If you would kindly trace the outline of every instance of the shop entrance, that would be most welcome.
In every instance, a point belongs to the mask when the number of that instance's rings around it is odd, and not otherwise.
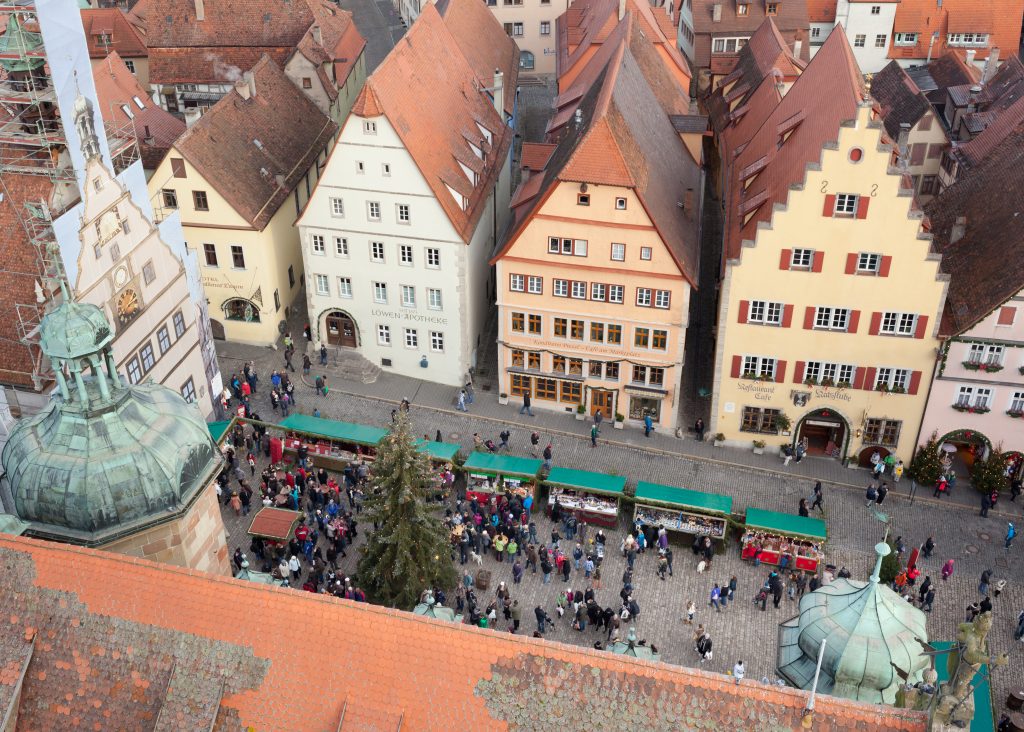
[[[848,429],[845,421],[842,417],[831,410],[817,410],[805,416],[801,422],[797,435],[798,442],[807,439],[807,454],[812,455],[839,458],[842,450]]]
[[[609,420],[613,418],[614,398],[615,392],[609,390],[593,389],[591,392],[591,401],[590,414],[593,415],[600,412],[604,418]]]
[[[357,343],[356,332],[354,322],[348,314],[340,311],[333,311],[326,316],[327,340],[330,345],[354,348],[357,347]]]

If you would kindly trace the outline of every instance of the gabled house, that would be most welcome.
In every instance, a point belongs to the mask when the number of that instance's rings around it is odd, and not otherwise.
[[[769,76],[753,94],[750,108],[724,144],[725,191],[724,254],[710,429],[738,446],[759,440],[776,446],[803,442],[809,453],[864,463],[876,450],[910,459],[922,415],[937,343],[935,335],[947,285],[928,236],[922,231],[922,216],[895,165],[893,142],[885,131],[842,29],[835,29],[786,94],[780,98]]]
[[[308,274],[307,305],[315,345],[354,351],[381,369],[451,385],[463,385],[477,362],[486,315],[493,292],[487,260],[507,217],[518,60],[518,49],[480,0],[449,0],[425,6],[415,23],[365,83],[308,204],[297,221],[304,268]]]
[[[512,199],[513,219],[495,256],[499,318],[498,362],[500,391],[518,400],[529,394],[535,407],[598,414],[639,425],[648,416],[663,429],[676,426],[691,291],[698,279],[702,173],[668,115],[683,116],[688,107],[688,91],[666,67],[657,47],[643,31],[640,15],[628,9],[572,83],[556,100],[556,113],[548,127],[548,143],[523,145],[524,179]]]
[[[158,219],[178,211],[188,246],[198,252],[214,338],[271,346],[279,337],[279,328],[304,285],[298,231],[292,226],[317,181],[338,129],[291,81],[273,61],[265,56],[212,108],[176,141],[149,180],[149,191]]]
[[[896,9],[888,58],[898,61],[902,67],[918,66],[942,55],[948,50],[971,53],[971,63],[998,62],[998,49],[1003,49],[1005,57],[1011,55],[1010,50],[1019,48],[1024,4],[1024,0],[1004,0],[994,3],[983,0],[900,0]]]

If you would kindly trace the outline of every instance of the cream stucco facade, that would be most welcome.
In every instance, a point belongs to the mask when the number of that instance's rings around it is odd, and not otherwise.
[[[912,177],[915,192],[920,203],[925,203],[938,194],[940,183],[940,165],[944,151],[949,147],[949,141],[941,121],[935,113],[931,105],[909,131],[906,156],[907,173]]]
[[[508,213],[510,174],[506,160],[469,243],[462,239],[400,137],[385,116],[374,116],[370,133],[362,117],[354,115],[346,122],[311,199],[297,223],[301,241],[303,266],[308,275],[307,304],[315,345],[357,349],[365,358],[388,371],[450,385],[463,385],[476,361],[491,292],[488,259],[493,250],[495,232],[503,229]]]
[[[178,208],[187,245],[198,253],[202,282],[207,294],[214,337],[257,345],[273,345],[279,336],[279,324],[286,319],[286,309],[294,305],[303,283],[303,268],[298,231],[293,224],[316,183],[319,166],[326,158],[326,152],[321,153],[316,164],[308,170],[263,229],[256,229],[228,203],[176,149],[172,148],[149,180],[149,191],[155,211]],[[197,209],[196,191],[205,193],[205,209]],[[182,174],[175,176],[175,165]]]
[[[334,121],[340,128],[350,111],[355,100],[365,81],[367,74],[365,52],[361,51],[357,59],[350,69],[347,79],[342,79],[342,86],[338,87],[336,73],[341,64],[325,64],[325,71],[338,95],[332,100],[319,75],[317,67],[301,53],[294,53],[283,68],[284,73],[323,113]]]
[[[922,212],[912,207],[912,195],[900,189],[900,175],[891,167],[892,149],[881,143],[881,126],[867,105],[860,106],[856,119],[839,127],[837,145],[823,148],[819,165],[809,165],[802,185],[791,187],[785,206],[776,206],[770,224],[759,226],[755,241],[744,241],[739,259],[727,261],[721,291],[711,433],[721,432],[731,444],[750,446],[754,439],[776,446],[808,438],[809,453],[863,459],[876,449],[893,452],[906,462],[911,456],[923,414],[938,343],[935,336],[945,297],[946,277],[939,272],[939,257],[931,253],[931,237],[921,231]],[[780,413],[791,421],[788,431],[777,428]]]
[[[559,15],[567,10],[570,3],[566,0],[487,0],[488,7],[505,30],[515,41],[520,50],[520,69],[522,74],[554,75],[557,43],[555,28],[555,20]]]
[[[1006,452],[1024,453],[1024,291],[1021,291],[967,331],[950,339],[943,345],[942,356],[936,367],[921,432],[922,443],[932,434],[962,450],[965,461],[982,456],[989,447],[999,446]]]
[[[150,379],[178,392],[188,400],[198,404],[204,416],[210,417],[214,410],[202,353],[202,336],[196,308],[191,300],[183,264],[161,239],[158,230],[132,200],[129,190],[111,175],[98,155],[87,161],[79,233],[81,244],[73,287],[75,300],[93,304],[101,308],[115,328],[113,351],[119,372],[126,374],[131,384]]]
[[[630,188],[591,184],[586,189],[587,205],[581,205],[579,183],[559,182],[496,263],[499,318],[498,364],[500,391],[519,401],[528,390],[534,407],[575,412],[581,403],[588,415],[599,411],[610,420],[618,413],[636,424],[650,411],[656,426],[675,428],[691,289],[635,192]]]

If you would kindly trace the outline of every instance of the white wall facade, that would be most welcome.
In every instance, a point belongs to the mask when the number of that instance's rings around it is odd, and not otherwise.
[[[836,11],[836,24],[843,26],[857,62],[863,74],[876,73],[886,66],[889,60],[887,56],[892,38],[893,27],[897,3],[890,1],[867,2],[846,0],[838,0]],[[812,43],[818,41],[823,42],[824,38],[814,38],[812,33]]]
[[[494,237],[493,199],[486,209],[468,246],[460,237],[395,130],[384,117],[374,117],[375,133],[366,132],[365,119],[350,115],[308,204],[298,222],[304,268],[307,274],[307,302],[315,346],[325,342],[329,347],[352,347],[376,365],[395,373],[451,385],[461,385],[475,360],[478,336],[487,310],[488,257]],[[350,317],[356,329],[356,344],[344,346],[329,334],[328,319],[336,311]],[[409,222],[399,222],[399,206],[409,206]],[[379,204],[379,220],[370,218],[370,203]],[[386,286],[386,302],[379,302],[377,284]],[[323,251],[315,238],[323,236]],[[411,255],[411,261],[403,261],[403,252]],[[402,288],[411,288],[411,301]],[[430,259],[436,251],[437,263]]]
[[[691,66],[695,66],[694,61],[694,42],[695,38],[694,29],[694,23],[692,7],[692,0],[685,0],[679,4],[679,12],[677,20],[677,43],[680,50],[684,55]]]

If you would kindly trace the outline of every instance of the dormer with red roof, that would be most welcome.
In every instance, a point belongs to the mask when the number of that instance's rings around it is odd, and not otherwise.
[[[87,8],[81,10],[81,14],[90,58],[94,60],[106,58],[109,53],[116,52],[130,72],[134,74],[143,88],[148,88],[149,80],[149,62],[145,36],[133,22],[131,16],[120,8]]]

